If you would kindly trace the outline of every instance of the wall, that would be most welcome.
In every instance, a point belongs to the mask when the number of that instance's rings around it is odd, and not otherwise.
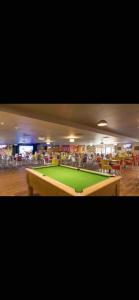
[[[139,146],[139,142],[135,142],[137,143],[133,143],[132,146],[131,150],[128,150],[134,152],[137,154],[139,154],[139,150],[134,150],[135,145],[136,146]],[[120,142],[117,146],[117,147],[121,147],[122,148],[121,151],[117,151],[120,152],[125,150],[123,146],[125,145],[122,143],[120,145]]]

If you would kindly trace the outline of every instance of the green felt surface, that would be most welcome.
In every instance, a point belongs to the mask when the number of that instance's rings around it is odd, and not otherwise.
[[[71,169],[67,167],[59,166],[49,166],[51,167],[41,168],[34,168],[34,170],[42,174],[42,176],[46,175],[47,176],[62,183],[75,189],[76,192],[81,192],[86,188],[90,186],[98,183],[108,179],[109,177],[104,175],[100,175],[82,171],[81,170]]]

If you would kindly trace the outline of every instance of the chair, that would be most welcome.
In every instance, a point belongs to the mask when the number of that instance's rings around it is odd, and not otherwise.
[[[109,174],[110,172],[112,169],[113,168],[109,165],[109,161],[107,160],[102,160],[101,163],[101,168],[102,172],[105,171],[109,171]]]
[[[121,173],[123,162],[121,159],[118,163],[114,164],[112,164],[112,169],[115,170],[115,174],[120,175]]]
[[[59,164],[59,160],[54,158],[52,160],[52,165],[54,166],[58,166]]]
[[[133,162],[134,164],[133,159],[126,159],[124,160],[125,166],[126,167],[130,166],[132,169],[133,165]]]

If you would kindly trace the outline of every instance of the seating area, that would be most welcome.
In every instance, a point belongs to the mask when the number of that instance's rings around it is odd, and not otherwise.
[[[73,162],[72,159],[65,159],[60,162],[63,164],[68,165],[70,166],[83,168],[95,171],[99,171],[104,173],[108,173],[118,175],[122,175],[123,171],[125,172],[128,169],[132,169],[134,165],[135,166],[138,166],[139,164],[139,155],[137,155],[133,157],[120,157],[118,158],[114,156],[112,158],[108,159],[109,158],[106,159],[99,157],[99,160],[97,156],[92,159],[88,159],[87,157],[87,160],[84,164],[82,160],[79,161],[75,159]]]
[[[86,169],[103,173],[116,175],[117,176],[122,175],[123,171],[129,170],[133,168],[133,166],[139,166],[139,155],[134,155],[130,156],[124,155],[119,155],[115,154],[115,155],[110,154],[106,156],[99,154],[94,154],[90,156],[89,153],[70,153],[64,152],[62,153],[58,152],[54,152],[51,154],[49,154],[44,151],[43,153],[36,152],[35,154],[30,153],[25,155],[18,154],[12,155],[6,155],[8,154],[2,155],[0,153],[0,169],[15,169],[23,167],[45,166],[50,165],[53,161],[53,164],[61,164],[73,167]]]
[[[24,158],[20,159],[16,159],[9,157],[7,157],[3,159],[0,159],[0,169],[11,169],[15,168],[14,169],[22,167],[35,166],[44,165],[44,160],[42,159],[43,160],[38,160],[31,158],[33,159]]]

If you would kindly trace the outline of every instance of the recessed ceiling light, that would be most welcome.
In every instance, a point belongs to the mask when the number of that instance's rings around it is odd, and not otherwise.
[[[45,137],[38,137],[38,140],[43,141],[45,140]]]
[[[46,139],[46,144],[49,145],[51,144],[49,143],[53,142],[49,139]]]
[[[14,127],[16,130],[20,128],[17,126]]]
[[[74,138],[70,138],[69,141],[70,142],[74,142],[75,141]]]
[[[0,123],[3,127],[4,123],[4,122],[0,122]]]
[[[102,120],[98,122],[97,125],[98,126],[103,126],[101,127],[106,126],[108,125],[107,121],[103,120]]]

